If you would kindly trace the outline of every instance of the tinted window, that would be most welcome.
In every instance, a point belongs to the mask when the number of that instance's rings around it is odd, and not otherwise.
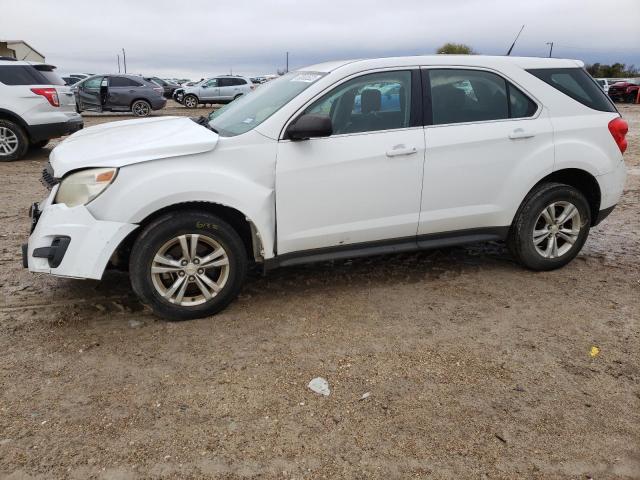
[[[233,78],[235,79],[231,79],[233,85],[244,85],[247,83],[244,79],[238,78]]]
[[[429,71],[432,118],[433,125],[498,120],[512,118],[521,118],[533,116],[537,110],[537,104],[514,86],[498,75],[489,72],[469,69],[434,69]]]
[[[534,102],[522,92],[514,86],[507,82],[509,97],[510,118],[521,118],[530,117],[534,115],[538,107],[536,103]]]
[[[52,71],[51,67],[44,66],[47,70],[41,71],[31,66],[19,65],[15,65],[8,66],[0,66],[0,82],[6,85],[64,85],[64,81],[56,74]]]
[[[138,87],[143,86],[139,83],[129,78],[123,77],[110,77],[109,83],[111,87]]]
[[[434,125],[443,124],[504,119],[508,118],[507,88],[505,80],[497,75],[483,71],[445,69],[441,70],[429,70],[432,105],[432,116]]]
[[[304,113],[316,113],[329,115],[332,120],[334,134],[343,134],[405,128],[410,126],[411,71],[407,71],[375,73],[355,78],[337,87],[310,106]]]
[[[610,112],[616,112],[614,105],[603,91],[586,71],[580,68],[555,68],[553,69],[531,69],[527,71],[541,80],[568,96],[588,107],[596,110]]]
[[[218,86],[221,87],[233,86],[233,80],[235,79],[225,78],[219,78],[218,81]]]

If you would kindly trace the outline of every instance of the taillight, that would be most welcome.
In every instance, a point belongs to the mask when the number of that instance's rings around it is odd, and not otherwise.
[[[257,89],[256,88],[256,85],[250,85],[250,89],[253,90]]]
[[[164,91],[162,87],[153,87],[153,91],[154,90],[160,93],[163,93]]]
[[[55,88],[31,88],[32,92],[38,95],[44,96],[52,106],[56,107],[60,106],[59,100],[57,92]]]
[[[625,137],[628,131],[628,125],[626,121],[619,117],[610,121],[608,125],[609,130],[614,140],[623,154],[626,150],[628,145]]]

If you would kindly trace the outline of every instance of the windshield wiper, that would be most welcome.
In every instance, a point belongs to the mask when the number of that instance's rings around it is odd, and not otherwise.
[[[205,116],[201,116],[199,117],[190,117],[190,119],[199,125],[200,125],[212,131],[218,135],[218,131],[210,125],[209,120],[209,118]]]

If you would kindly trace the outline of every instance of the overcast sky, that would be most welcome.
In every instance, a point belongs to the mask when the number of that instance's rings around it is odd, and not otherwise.
[[[554,41],[553,56],[582,59],[587,62],[640,64],[640,0],[455,0],[400,0],[386,1],[360,0],[252,0],[115,0],[103,1],[83,0],[0,0],[0,39],[23,39],[46,56],[47,61],[58,66],[60,72],[107,73],[117,71],[116,54],[126,47],[128,72],[195,78],[230,72],[249,75],[273,73],[285,64],[285,52],[290,51],[290,69],[328,60],[398,55],[429,54],[446,41],[467,43],[482,54],[505,54],[522,24],[527,25],[511,55],[548,56],[549,47],[546,42]]]

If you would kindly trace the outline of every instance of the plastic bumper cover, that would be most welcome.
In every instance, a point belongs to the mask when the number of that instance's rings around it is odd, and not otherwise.
[[[28,242],[23,250],[29,270],[35,273],[47,273],[58,276],[78,278],[97,279],[101,278],[109,260],[118,246],[138,225],[108,221],[96,220],[85,206],[68,207],[63,204],[51,204],[51,199],[55,194],[55,188],[51,196],[44,204]],[[61,240],[68,237],[68,242]],[[60,246],[62,242],[64,251]]]

